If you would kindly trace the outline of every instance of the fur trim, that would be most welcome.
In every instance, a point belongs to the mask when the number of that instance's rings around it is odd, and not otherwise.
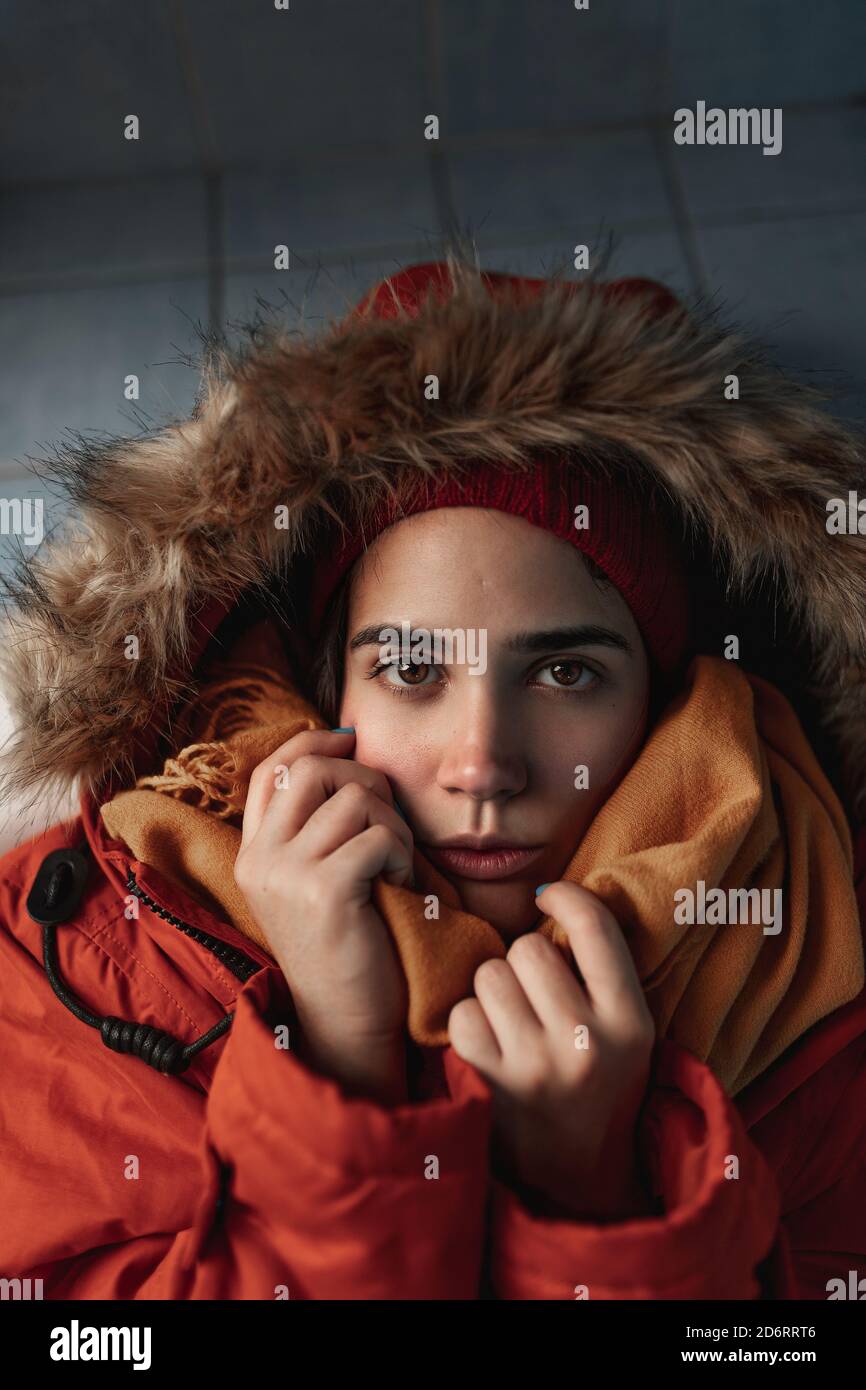
[[[461,469],[465,459],[487,459],[519,468],[538,450],[576,450],[586,461],[607,460],[662,488],[676,504],[687,534],[711,557],[724,592],[746,603],[768,603],[768,641],[779,609],[809,643],[803,683],[837,752],[850,806],[866,811],[866,537],[826,533],[826,503],[864,482],[864,443],[818,408],[814,392],[783,377],[712,313],[651,315],[644,299],[604,296],[594,284],[551,280],[535,300],[490,296],[477,269],[452,250],[447,255],[454,291],[442,302],[429,296],[414,319],[401,312],[387,321],[362,311],[311,339],[258,320],[244,329],[239,346],[205,339],[199,394],[192,418],[143,436],[63,446],[40,467],[64,486],[80,519],[49,539],[4,583],[0,673],[16,726],[0,760],[0,800],[98,785],[111,769],[126,774],[133,735],[157,719],[167,729],[173,701],[190,688],[169,673],[188,671],[189,615],[212,595],[236,600],[249,588],[289,574],[327,515],[355,528],[386,489],[400,492],[424,476]],[[433,372],[440,379],[440,400],[426,401],[421,384]],[[740,401],[724,400],[724,378],[733,372],[740,380]],[[126,635],[139,637],[140,660],[124,658]],[[275,529],[274,508],[288,506],[289,528]]]

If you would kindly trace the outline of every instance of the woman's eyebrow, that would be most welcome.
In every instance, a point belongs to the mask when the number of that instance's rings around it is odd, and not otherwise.
[[[506,639],[503,645],[509,650],[518,652],[537,653],[557,648],[596,645],[617,648],[633,656],[633,646],[624,635],[615,630],[591,624],[542,630],[518,632]],[[366,626],[354,634],[349,643],[350,650],[371,645],[382,646],[382,631],[390,628],[400,632],[400,624],[380,623]]]
[[[544,630],[519,632],[506,639],[503,645],[511,651],[537,653],[556,648],[595,645],[618,648],[629,655],[633,655],[633,646],[624,635],[615,630],[590,624]]]
[[[373,645],[382,646],[385,640],[381,634],[386,631],[395,631],[399,634],[401,630],[400,623],[390,623],[385,622],[366,626],[358,630],[349,642],[349,649],[353,651],[361,647]]]

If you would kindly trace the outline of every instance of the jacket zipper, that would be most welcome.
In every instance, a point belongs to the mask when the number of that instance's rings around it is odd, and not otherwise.
[[[227,967],[240,981],[244,982],[261,969],[261,965],[241,951],[216,937],[184,922],[175,915],[163,908],[139,886],[132,870],[127,868],[127,890],[139,899],[155,913],[172,924],[179,930],[207,949]]]

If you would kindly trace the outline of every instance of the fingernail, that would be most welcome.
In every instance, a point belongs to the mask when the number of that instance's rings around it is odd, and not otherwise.
[[[355,726],[345,726],[343,727],[332,728],[330,731],[335,732],[355,732]]]
[[[548,883],[546,883],[541,885],[535,889],[535,895],[536,897],[542,892],[549,886],[552,886]]]
[[[405,812],[395,798],[393,804],[394,808],[403,819],[408,822],[408,818]]]

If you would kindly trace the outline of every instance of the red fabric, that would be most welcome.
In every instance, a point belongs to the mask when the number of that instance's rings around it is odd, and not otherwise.
[[[659,1042],[639,1140],[645,1180],[657,1197],[657,1216],[608,1225],[540,1217],[523,1195],[490,1178],[490,1095],[484,1080],[449,1047],[435,1091],[394,1110],[344,1096],[339,1086],[275,1047],[273,1025],[293,1020],[281,972],[250,942],[144,865],[130,863],[142,889],[167,911],[244,951],[263,967],[243,986],[200,944],[142,904],[138,920],[124,917],[127,851],[101,834],[96,804],[85,799],[79,824],[52,829],[4,857],[0,880],[0,1054],[10,1060],[0,1094],[0,1159],[4,1182],[0,1264],[6,1277],[42,1278],[47,1299],[275,1299],[284,1291],[298,1299],[477,1299],[483,1289],[499,1299],[573,1299],[584,1286],[592,1299],[825,1299],[827,1281],[866,1263],[866,999],[863,995],[818,1025],[732,1103],[707,1067],[673,1043]],[[83,825],[98,859],[74,920],[57,928],[60,968],[74,994],[94,1010],[153,1023],[191,1042],[233,1009],[234,1026],[180,1077],[162,1077],[131,1057],[114,1054],[54,996],[43,970],[41,928],[26,915],[25,901],[39,864],[52,848],[77,842]],[[431,1154],[438,1158],[439,1179],[425,1177]],[[740,1175],[725,1176],[732,1154]]]
[[[374,286],[359,302],[348,318],[370,316],[383,319],[397,318],[400,307],[411,315],[417,313],[425,297],[430,294],[441,301],[447,296],[450,286],[450,276],[445,262],[427,262],[410,266]],[[659,313],[673,312],[681,309],[678,299],[665,285],[645,277],[624,277],[615,281],[599,282],[595,290],[609,300],[643,298],[652,312]],[[550,283],[550,279],[525,277],[489,271],[482,273],[482,279],[493,297],[504,292],[523,298],[531,299]],[[575,292],[579,282],[561,281],[565,294]]]

